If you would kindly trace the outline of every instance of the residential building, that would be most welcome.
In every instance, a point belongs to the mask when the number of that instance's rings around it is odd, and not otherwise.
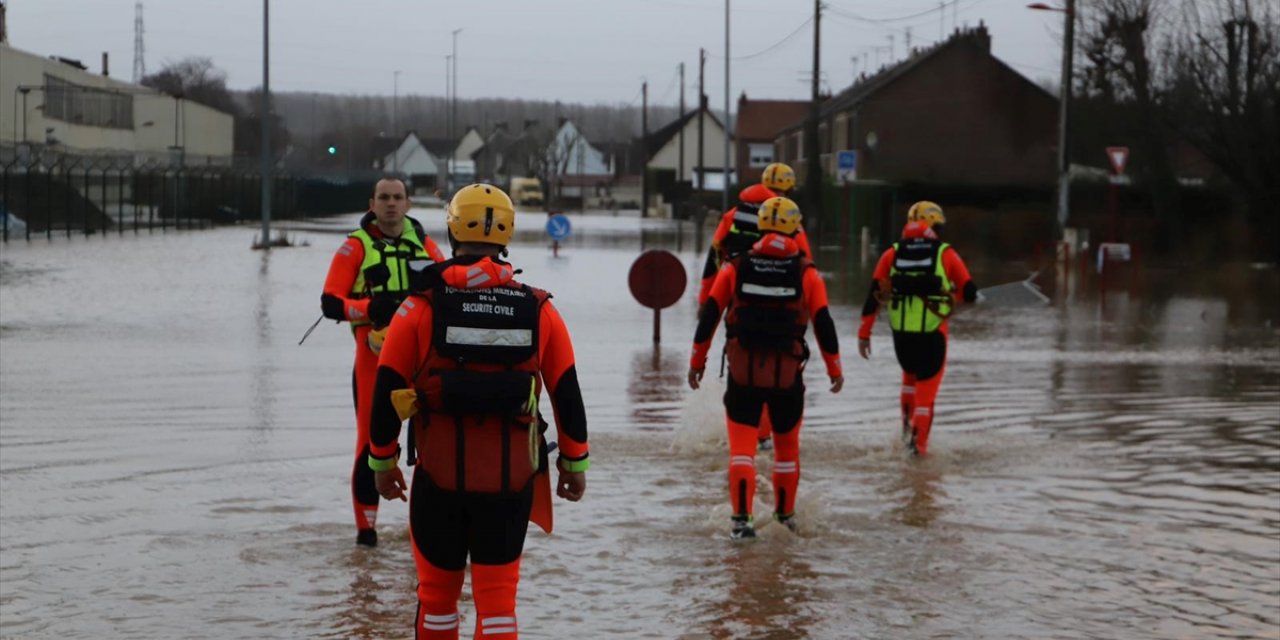
[[[645,157],[644,166],[651,173],[669,172],[670,177],[679,182],[689,182],[697,189],[702,183],[697,173],[698,166],[699,130],[701,121],[703,170],[706,175],[706,189],[719,190],[728,163],[731,185],[737,182],[733,179],[732,160],[734,153],[734,141],[730,138],[729,155],[725,155],[725,128],[722,122],[705,107],[689,111],[655,131],[650,132],[640,147],[644,150]],[[681,134],[683,130],[683,158],[684,174],[677,177],[681,163]]]
[[[856,179],[969,187],[984,186],[1052,186],[1056,170],[1057,98],[991,54],[991,38],[985,25],[963,30],[931,48],[913,51],[910,57],[848,87],[819,106],[819,154],[825,175],[835,176],[837,151],[856,151]],[[779,159],[794,166],[802,185],[807,168],[803,117],[776,134],[774,141]]]
[[[776,160],[775,139],[780,131],[807,116],[812,103],[807,100],[749,100],[745,93],[739,98],[735,122],[736,166],[740,185],[759,183],[764,168]]]
[[[440,164],[413,130],[405,135],[396,148],[384,155],[380,161],[380,168],[384,171],[406,176],[411,186],[411,193],[421,193],[428,192],[438,184]]]

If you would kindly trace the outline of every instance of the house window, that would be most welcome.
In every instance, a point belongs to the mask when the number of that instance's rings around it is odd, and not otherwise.
[[[774,148],[772,143],[749,143],[749,166],[754,168],[766,166],[774,161]]]

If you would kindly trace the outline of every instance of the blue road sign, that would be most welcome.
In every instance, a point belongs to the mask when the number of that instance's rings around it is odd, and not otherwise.
[[[565,239],[571,234],[571,227],[570,220],[562,214],[555,214],[550,216],[546,224],[546,230],[548,234],[553,240],[558,241]]]
[[[857,163],[857,158],[856,151],[851,150],[837,151],[837,176],[840,182],[845,183],[856,179],[857,175],[856,167]]]

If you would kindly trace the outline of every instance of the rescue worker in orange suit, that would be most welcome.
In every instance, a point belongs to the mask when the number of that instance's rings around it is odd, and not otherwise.
[[[688,375],[690,388],[699,389],[711,343],[722,313],[726,313],[726,355],[730,373],[724,398],[730,451],[728,474],[730,501],[733,510],[731,536],[736,539],[754,537],[753,504],[756,483],[754,459],[758,446],[757,431],[764,417],[771,424],[776,442],[772,478],[775,495],[774,518],[794,531],[795,502],[800,473],[799,444],[805,388],[801,374],[809,354],[804,335],[811,321],[834,394],[844,386],[836,330],[828,308],[827,290],[817,270],[800,249],[795,237],[800,227],[801,214],[796,203],[779,196],[766,200],[760,207],[758,227],[763,234],[749,252],[730,261],[717,274],[707,302],[701,308]]]
[[[926,456],[934,414],[934,404],[945,369],[949,317],[957,303],[975,303],[978,291],[964,262],[954,248],[939,239],[945,220],[941,207],[934,202],[920,201],[911,206],[901,240],[885,251],[876,265],[858,333],[859,354],[866,360],[871,354],[870,337],[880,306],[887,303],[895,353],[903,372],[900,398],[903,440],[912,456]]]
[[[368,464],[375,470],[379,493],[387,499],[405,499],[406,482],[396,463],[401,420],[415,414],[426,417],[415,438],[418,453],[410,499],[410,531],[418,577],[415,638],[435,640],[459,638],[458,603],[469,557],[476,614],[475,637],[496,640],[517,639],[516,597],[520,562],[530,520],[550,531],[550,479],[537,402],[544,386],[551,401],[558,435],[558,496],[573,502],[583,498],[589,464],[586,417],[569,334],[548,293],[514,281],[515,268],[502,260],[516,221],[510,197],[495,186],[475,183],[460,190],[449,205],[447,222],[454,257],[432,269],[440,281],[404,301],[392,322],[380,359],[374,399],[372,442]],[[414,407],[405,408],[403,399],[411,397]]]
[[[762,173],[760,183],[748,187],[739,192],[739,204],[724,213],[713,235],[703,272],[697,301],[700,307],[706,303],[715,277],[721,266],[739,255],[745,254],[762,235],[758,227],[758,212],[762,203],[770,198],[787,195],[795,187],[796,181],[794,170],[784,163],[770,163]],[[794,237],[802,255],[812,260],[813,255],[804,229],[800,228]],[[761,448],[769,449],[771,433],[768,424],[762,426],[758,434]]]
[[[409,280],[430,264],[444,259],[443,254],[418,221],[407,216],[410,205],[404,183],[396,178],[385,178],[376,183],[369,207],[357,230],[349,234],[332,259],[321,298],[322,315],[333,320],[349,322],[355,339],[355,361],[352,380],[357,432],[351,487],[358,545],[377,546],[376,522],[379,500],[372,472],[367,465],[371,403],[380,345],[391,317],[410,289]]]

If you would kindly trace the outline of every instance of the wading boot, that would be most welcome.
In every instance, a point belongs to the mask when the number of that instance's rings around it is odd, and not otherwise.
[[[794,513],[790,514],[783,514],[774,512],[774,519],[784,526],[794,534],[798,534],[797,525]]]

